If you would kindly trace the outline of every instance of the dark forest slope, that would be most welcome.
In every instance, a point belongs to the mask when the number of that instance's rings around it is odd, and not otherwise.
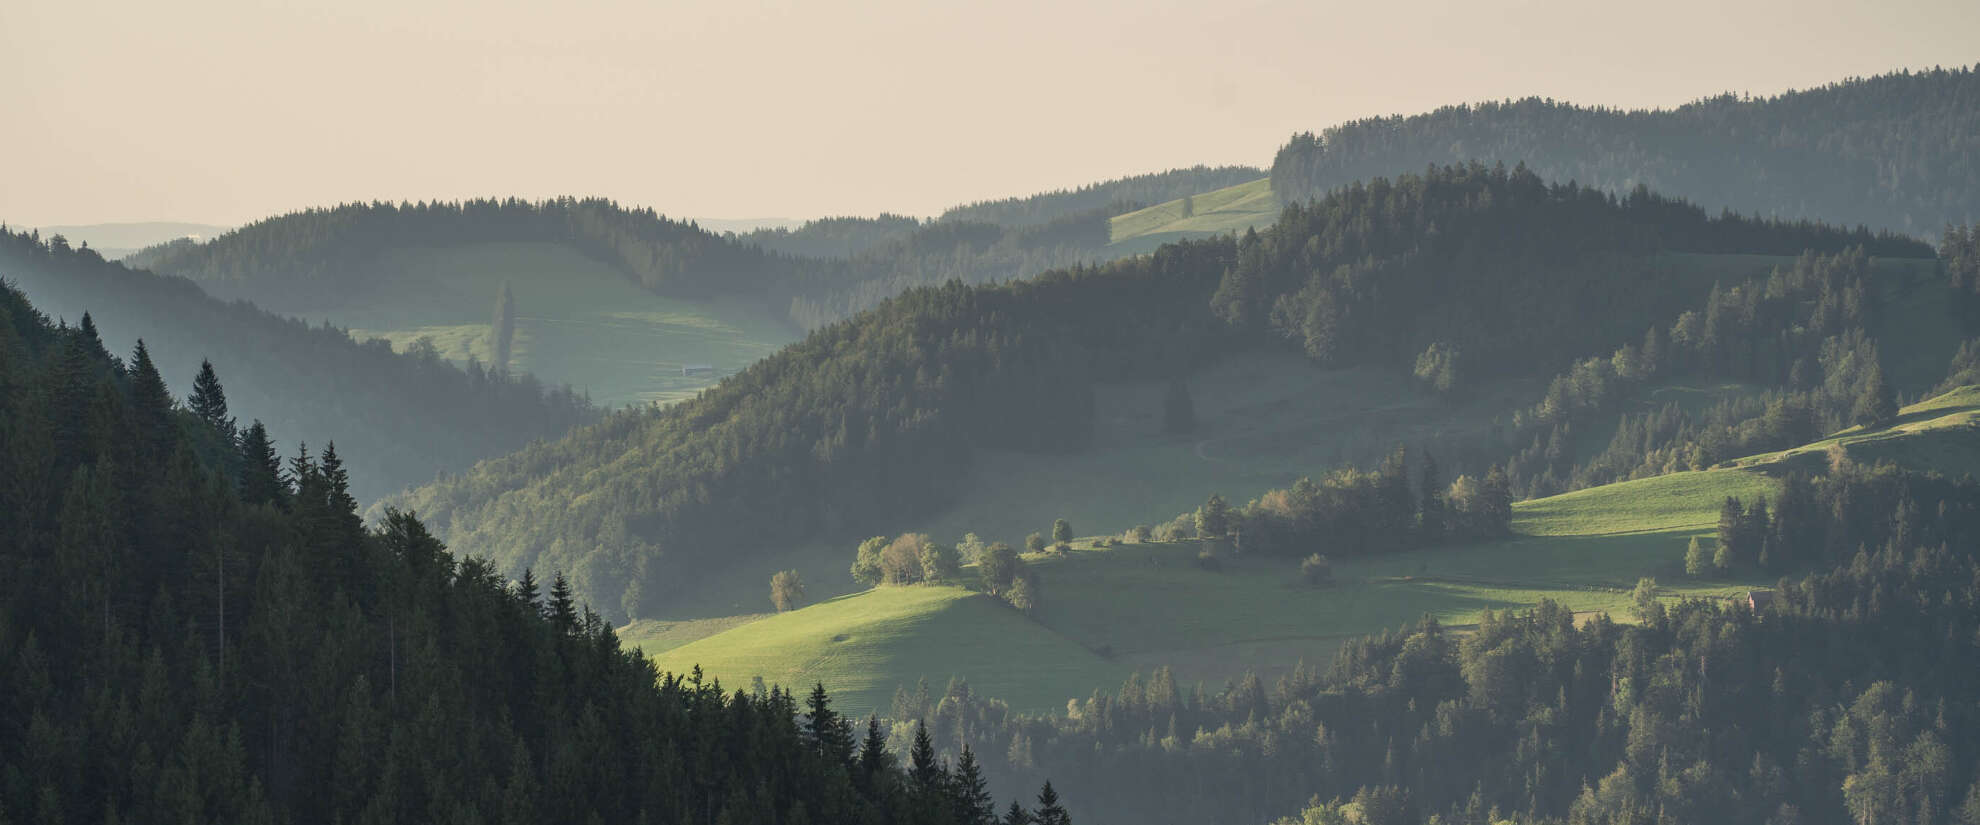
[[[1470,161],[1524,163],[1542,176],[1621,193],[1641,184],[1711,208],[1936,234],[1947,225],[1980,218],[1980,71],[1961,68],[1856,79],[1761,99],[1724,94],[1669,110],[1621,110],[1536,99],[1444,107],[1428,114],[1372,118],[1295,136],[1272,163],[1273,188],[1285,202],[1304,200],[1352,182],[1436,164]]]
[[[22,822],[159,821],[267,823],[428,822],[818,822],[987,823],[989,798],[921,750],[903,772],[875,734],[863,750],[819,689],[800,716],[796,695],[780,690],[725,693],[719,684],[659,674],[556,580],[545,595],[532,580],[512,585],[482,561],[452,556],[414,517],[393,513],[373,532],[359,522],[342,459],[331,449],[281,465],[258,428],[237,434],[216,381],[179,406],[142,346],[127,363],[111,356],[91,329],[53,326],[12,289],[0,286],[0,561],[10,573],[0,585],[0,817]]]
[[[278,433],[307,433],[314,439],[335,440],[352,463],[354,494],[368,501],[541,439],[554,438],[597,415],[586,402],[566,389],[547,390],[531,378],[458,369],[438,359],[397,355],[383,342],[358,344],[342,331],[275,316],[244,303],[228,303],[209,296],[192,283],[107,262],[92,252],[27,235],[0,233],[0,278],[31,296],[44,311],[77,324],[89,312],[119,352],[141,337],[156,349],[160,370],[175,387],[189,388],[202,360],[209,360],[232,380],[233,408],[244,420],[261,419]]]

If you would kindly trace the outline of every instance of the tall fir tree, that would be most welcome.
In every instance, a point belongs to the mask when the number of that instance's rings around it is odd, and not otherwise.
[[[210,360],[203,360],[195,380],[192,392],[188,397],[187,406],[191,411],[209,426],[222,433],[233,434],[234,422],[229,416],[226,395]]]
[[[1063,806],[1055,789],[1048,779],[1043,785],[1038,795],[1038,803],[1032,814],[1032,821],[1037,825],[1071,825],[1071,818]]]
[[[964,743],[953,772],[953,784],[952,795],[955,806],[954,817],[959,825],[995,825],[996,819],[995,800],[987,790],[987,783],[972,749]]]

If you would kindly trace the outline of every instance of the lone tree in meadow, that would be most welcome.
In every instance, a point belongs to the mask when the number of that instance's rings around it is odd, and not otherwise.
[[[802,606],[805,600],[805,588],[800,575],[797,570],[785,570],[774,574],[771,579],[771,600],[777,612],[786,612]]]
[[[1333,583],[1333,574],[1330,562],[1327,557],[1316,553],[1309,556],[1301,564],[1301,578],[1305,584],[1316,587],[1329,585]]]
[[[1181,212],[1184,219],[1194,217],[1195,213],[1193,195],[1186,195],[1182,200]]]
[[[1693,536],[1690,540],[1684,558],[1684,566],[1686,575],[1692,578],[1702,578],[1712,566],[1711,557],[1705,549],[1699,537]]]
[[[1040,553],[1045,549],[1046,543],[1042,534],[1034,532],[1027,536],[1025,542],[1026,552],[1033,553]]]
[[[1197,425],[1193,401],[1187,386],[1180,378],[1169,382],[1164,401],[1164,432],[1172,434],[1188,434],[1194,432]]]
[[[1067,519],[1060,518],[1055,520],[1052,529],[1052,541],[1062,551],[1066,549],[1069,543],[1073,538],[1073,532]]]
[[[493,368],[499,371],[506,371],[509,366],[515,333],[515,308],[509,283],[505,281],[498,291],[491,326],[489,341]]]

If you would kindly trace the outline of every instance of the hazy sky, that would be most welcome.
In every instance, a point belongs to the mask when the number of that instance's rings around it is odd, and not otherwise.
[[[1673,105],[1723,90],[1767,93],[1904,67],[1973,64],[1980,5],[1970,0],[1735,2],[1316,2],[770,2],[422,0],[251,2],[245,0],[3,0],[0,8],[0,155],[9,167],[0,190],[0,219],[18,225],[150,219],[233,223],[301,207],[349,200],[457,198],[484,195],[604,195],[678,216],[745,217],[936,212],[958,202],[1021,194],[1195,163],[1265,163],[1289,134],[1360,116],[1425,110],[1444,103],[1532,95],[1632,107]]]

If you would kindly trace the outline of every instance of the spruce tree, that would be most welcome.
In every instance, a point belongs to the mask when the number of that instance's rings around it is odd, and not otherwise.
[[[516,587],[516,594],[519,601],[533,612],[541,612],[541,597],[540,586],[534,577],[532,568],[526,568]]]
[[[209,360],[203,360],[187,403],[188,408],[209,426],[223,433],[232,434],[234,426],[233,421],[228,415],[228,407],[225,393]]]
[[[947,772],[938,760],[924,722],[917,721],[910,756],[909,777],[914,784],[917,792],[925,797],[941,793],[947,785]]]
[[[544,616],[551,621],[556,628],[565,633],[572,633],[578,626],[578,615],[572,589],[568,580],[564,573],[560,571],[554,575],[549,599],[544,606]]]
[[[1198,536],[1203,539],[1222,539],[1229,531],[1229,507],[1225,499],[1219,494],[1213,493],[1197,511],[1195,521]]]
[[[1032,815],[1033,822],[1037,825],[1071,825],[1070,816],[1061,804],[1058,795],[1048,779],[1043,785],[1038,795],[1038,804]]]
[[[886,741],[877,715],[869,715],[866,732],[861,744],[856,773],[861,788],[870,798],[878,795],[877,783],[890,772],[893,764],[893,756],[888,752]]]
[[[850,765],[853,758],[853,744],[850,733],[840,715],[830,708],[830,700],[822,682],[817,682],[807,701],[807,716],[805,731],[813,745],[818,751],[836,764]]]
[[[1001,825],[1034,825],[1031,815],[1018,801],[1013,800],[1001,821]]]
[[[964,744],[955,767],[951,795],[954,801],[955,819],[961,825],[994,825],[996,818],[994,799],[987,789],[987,784],[971,748]]]
[[[171,415],[175,404],[162,378],[151,359],[144,341],[140,339],[136,344],[129,372],[130,387],[129,402],[133,423],[138,429],[138,442],[142,454],[154,461],[161,461],[166,458],[164,445],[171,440]]]
[[[261,421],[257,420],[241,432],[238,441],[242,467],[240,483],[242,501],[247,504],[268,505],[286,509],[289,491],[282,475],[282,466],[267,430]]]
[[[1863,382],[1854,404],[1852,418],[1856,423],[1869,427],[1883,426],[1893,420],[1898,412],[1894,389],[1885,378],[1881,365],[1872,365],[1869,374]]]

